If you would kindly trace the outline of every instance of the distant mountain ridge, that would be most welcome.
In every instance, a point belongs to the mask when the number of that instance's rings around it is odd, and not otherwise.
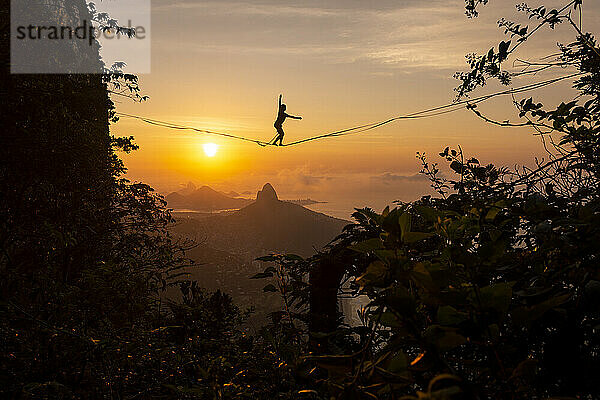
[[[201,212],[212,212],[216,211],[240,209],[250,204],[256,200],[242,197],[236,191],[222,192],[215,190],[210,187],[205,185],[198,189],[193,183],[189,182],[186,186],[178,191],[170,193],[165,197],[169,208],[176,210],[189,210]],[[308,198],[307,199],[289,200],[284,201],[304,206],[316,204],[326,203]],[[271,185],[267,183],[271,188],[275,192]]]
[[[254,257],[272,251],[296,253],[300,255],[307,256],[322,248],[341,233],[342,228],[350,222],[310,210],[297,204],[279,200],[276,192],[272,185],[268,183],[257,193],[257,200],[234,212],[224,215],[217,215],[204,218],[177,218],[178,225],[173,229],[177,234],[198,240],[213,248],[239,254],[249,254]]]
[[[173,192],[166,196],[166,200],[169,208],[182,210],[183,209],[208,212],[220,210],[233,209],[238,209],[250,204],[253,200],[244,198],[232,197],[238,193],[230,192],[227,194],[214,190],[208,186],[204,186],[197,188],[190,183],[187,187],[177,192]]]

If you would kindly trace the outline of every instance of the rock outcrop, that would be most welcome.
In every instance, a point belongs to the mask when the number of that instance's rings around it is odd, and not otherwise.
[[[258,191],[256,200],[258,201],[256,202],[270,202],[277,201],[279,200],[276,192],[272,185],[270,183],[266,183],[263,187],[262,190]]]

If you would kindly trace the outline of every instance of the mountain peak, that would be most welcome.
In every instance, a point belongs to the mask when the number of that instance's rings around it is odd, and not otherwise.
[[[272,185],[270,183],[266,183],[263,187],[262,190],[258,191],[257,196],[257,202],[268,201],[277,201],[278,197],[276,192]]]

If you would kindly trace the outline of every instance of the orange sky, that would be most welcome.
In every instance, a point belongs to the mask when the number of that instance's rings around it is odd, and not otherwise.
[[[450,102],[457,82],[451,77],[454,71],[463,70],[465,53],[484,52],[504,38],[496,23],[500,17],[519,18],[512,1],[491,1],[477,20],[464,17],[463,1],[361,1],[357,0],[305,1],[166,1],[152,3],[152,73],[141,76],[142,91],[151,99],[139,105],[117,98],[117,111],[264,140],[272,139],[278,94],[282,92],[290,114],[303,116],[303,121],[287,120],[284,127],[288,141],[412,112]],[[414,152],[422,150],[435,156],[444,146],[460,144],[470,155],[476,155],[481,161],[506,164],[529,163],[543,151],[539,142],[527,129],[509,129],[489,126],[466,111],[415,121],[401,121],[368,133],[319,141],[288,148],[267,148],[223,138],[156,127],[124,118],[112,128],[114,135],[134,135],[142,149],[124,157],[131,179],[147,182],[166,193],[190,181],[198,185],[209,185],[217,189],[254,192],[267,181],[271,182],[283,198],[310,197],[335,203],[338,216],[346,215],[353,206],[371,206],[378,209],[396,199],[412,200],[427,192],[427,183],[415,175],[419,169]],[[534,58],[554,52],[556,40],[568,41],[574,36],[565,26],[553,34],[545,34],[523,47],[519,57]],[[499,119],[514,118],[515,113],[508,97],[483,104],[479,109]],[[572,94],[567,83],[538,93],[550,105]],[[586,28],[600,26],[600,6],[584,4]],[[218,155],[209,159],[202,150],[203,143],[219,143]],[[491,85],[480,93],[491,92],[499,86]],[[545,1],[546,6],[562,4],[558,1]],[[519,80],[517,86],[529,81]]]

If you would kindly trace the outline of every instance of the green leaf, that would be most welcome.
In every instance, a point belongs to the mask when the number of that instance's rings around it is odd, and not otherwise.
[[[561,296],[554,297],[536,305],[529,307],[520,307],[515,309],[511,312],[513,320],[516,324],[529,326],[534,321],[542,317],[545,313],[558,306],[566,302],[570,297],[569,293]]]
[[[356,279],[356,283],[361,286],[381,284],[387,273],[387,268],[385,264],[380,261],[373,261],[367,268],[366,272],[358,278]]]
[[[405,235],[411,231],[411,223],[412,218],[410,214],[406,212],[402,214],[399,216],[398,221],[400,227],[402,240],[404,241],[404,239]]]
[[[374,250],[374,254],[383,262],[387,264],[389,264],[398,258],[398,255],[396,251],[383,249],[381,250]]]
[[[396,285],[386,290],[384,294],[383,293],[385,303],[390,307],[397,313],[402,316],[414,315],[416,311],[416,303],[415,299],[406,288],[400,285]]]
[[[263,289],[264,292],[276,292],[279,290],[272,284],[267,284]]]
[[[385,217],[388,215],[389,215],[390,209],[389,205],[388,207],[387,205],[386,207],[382,212],[382,216]]]
[[[511,41],[506,42],[502,41],[499,45],[499,55],[498,53],[499,60],[497,61],[501,62],[505,60],[508,56],[508,52],[511,42]]]
[[[495,285],[485,287],[480,289],[480,299],[482,308],[493,309],[503,314],[507,312],[512,298],[512,285],[509,283],[500,283]],[[476,297],[473,293],[472,297]]]
[[[305,394],[317,395],[318,393],[318,392],[314,390],[304,389],[305,390],[300,390],[299,389],[298,394],[304,395]]]
[[[383,242],[378,238],[373,238],[356,244],[348,247],[350,249],[362,253],[366,253],[383,248]]]
[[[262,272],[266,274],[269,273],[276,273],[276,271],[275,267],[271,266],[269,266]]]
[[[502,231],[496,229],[492,229],[488,232],[490,236],[490,237],[494,243],[495,242],[502,237]]]
[[[408,365],[408,360],[406,356],[403,351],[399,351],[390,359],[387,366],[387,370],[393,373],[399,373],[403,372],[407,369]]]
[[[461,312],[457,311],[454,307],[450,306],[439,306],[437,313],[437,322],[441,325],[448,326],[455,325],[459,324],[464,321],[468,318],[468,314]]]
[[[412,232],[408,232],[403,235],[403,242],[408,244],[424,240],[435,235],[432,233]]]
[[[269,256],[264,256],[256,258],[256,260],[261,261],[268,262],[272,261],[276,261],[276,257],[273,255],[267,255]]]
[[[495,207],[494,205],[488,212],[485,217],[485,220],[489,222],[489,221],[493,221],[498,214],[501,210],[501,208],[499,207]]]
[[[441,352],[448,351],[465,343],[466,343],[466,338],[456,332],[456,330],[452,328],[444,327],[437,325],[432,325],[424,332],[424,337]]]
[[[410,276],[415,282],[423,287],[430,292],[434,292],[438,289],[431,275],[423,262],[417,262],[414,266],[411,272],[410,271]]]
[[[398,317],[394,313],[390,311],[385,311],[387,312],[383,312],[379,318],[379,321],[382,325],[387,327],[398,328],[402,326],[402,324]],[[377,319],[377,315],[372,318]]]
[[[263,279],[273,277],[273,273],[263,272],[262,273],[258,273],[250,277],[250,279]]]
[[[527,358],[518,364],[516,368],[513,371],[511,377],[513,379],[518,378],[530,380],[534,379],[538,371],[538,360],[533,358]]]
[[[451,162],[450,167],[452,170],[459,174],[461,174],[463,170],[463,166],[460,162],[456,161],[452,161],[454,162]]]
[[[430,399],[433,400],[445,400],[453,398],[458,398],[455,396],[461,393],[462,393],[462,389],[458,386],[452,386],[450,387],[437,390],[436,390],[430,393]]]
[[[415,206],[415,211],[421,216],[429,222],[436,222],[439,215],[438,211],[431,207],[425,206]]]

